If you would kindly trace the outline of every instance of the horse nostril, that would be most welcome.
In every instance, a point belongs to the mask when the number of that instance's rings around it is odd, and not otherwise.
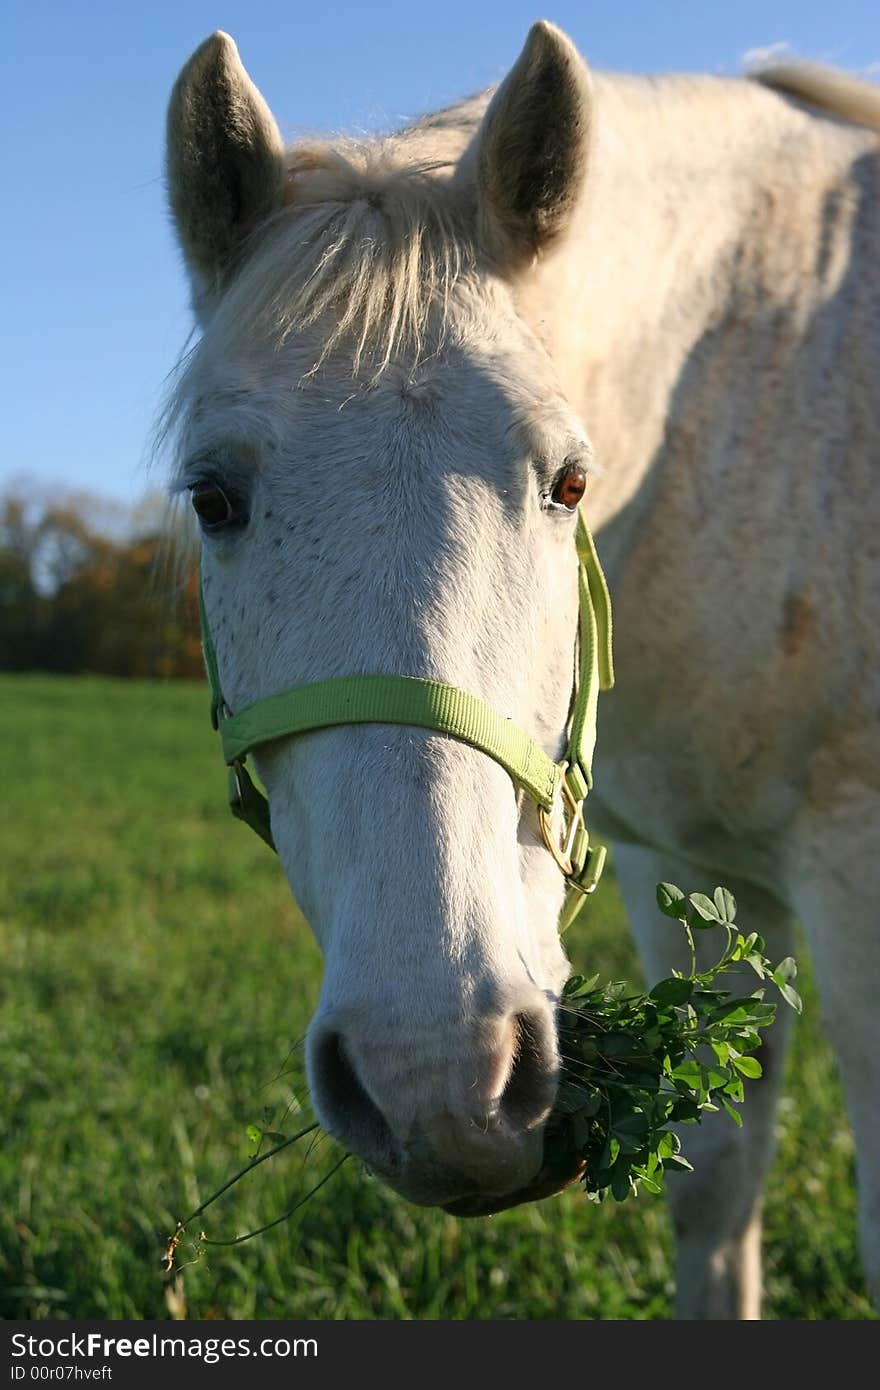
[[[381,1046],[359,1043],[358,1033],[337,1027],[329,1014],[312,1024],[307,1047],[309,1082],[319,1122],[341,1143],[364,1160],[409,1199],[433,1205],[476,1191],[502,1195],[524,1187],[540,1168],[543,1143],[542,1126],[553,1103],[559,1073],[552,1011],[542,996],[533,996],[527,1009],[506,1012],[466,1029],[448,1029],[418,1049],[392,1036]]]
[[[387,1153],[397,1146],[393,1134],[382,1114],[361,1083],[346,1050],[342,1034],[328,1031],[318,1039],[311,1053],[311,1087],[320,1119],[325,1128],[341,1142],[349,1144],[358,1151],[373,1155]]]
[[[550,1018],[543,1013],[519,1013],[514,1018],[514,1060],[504,1091],[500,1098],[499,1112],[514,1130],[528,1130],[545,1119],[553,1103],[557,1087],[559,1067],[555,1044],[555,1037]]]

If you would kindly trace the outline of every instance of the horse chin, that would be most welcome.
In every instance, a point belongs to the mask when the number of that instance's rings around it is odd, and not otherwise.
[[[539,1171],[534,1180],[522,1189],[502,1196],[477,1195],[460,1198],[443,1206],[443,1210],[452,1215],[464,1218],[489,1216],[506,1209],[543,1199],[557,1194],[581,1178],[585,1172],[586,1164],[582,1159],[576,1159],[569,1168],[560,1169],[558,1165],[545,1164]]]

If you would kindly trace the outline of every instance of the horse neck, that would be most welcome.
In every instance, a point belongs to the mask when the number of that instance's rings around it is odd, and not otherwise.
[[[682,385],[685,366],[698,344],[723,353],[725,337],[736,333],[737,354],[719,381],[719,398],[736,386],[755,391],[762,389],[755,366],[764,353],[794,352],[815,309],[840,291],[850,268],[853,221],[860,207],[858,157],[876,149],[875,134],[813,116],[753,82],[704,78],[637,79],[600,74],[595,80],[597,130],[587,196],[579,221],[563,250],[546,263],[523,299],[523,311],[549,338],[564,388],[584,418],[606,472],[592,499],[591,518],[599,527],[625,511],[635,522],[639,508],[628,506],[643,489],[646,475],[666,457],[663,445],[672,409],[680,419],[693,407]],[[695,420],[694,429],[711,429],[711,421]]]

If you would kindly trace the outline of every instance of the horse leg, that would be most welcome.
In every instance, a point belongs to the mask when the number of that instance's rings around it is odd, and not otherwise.
[[[861,1253],[866,1279],[875,1301],[880,1305],[880,1028],[877,1011],[880,1000],[880,839],[880,802],[875,793],[851,793],[844,802],[801,821],[789,892],[806,934],[818,984],[822,1024],[835,1050],[856,1146]]]
[[[774,1116],[789,1035],[791,1010],[782,1006],[760,1049],[763,1078],[747,1083],[741,1129],[722,1113],[707,1116],[702,1125],[681,1128],[684,1153],[694,1165],[694,1173],[670,1176],[667,1188],[676,1236],[676,1315],[683,1319],[759,1319],[761,1288],[761,1205],[764,1180],[773,1154]],[[737,900],[737,919],[744,931],[755,930],[767,940],[767,953],[775,962],[791,952],[792,916],[770,895],[721,871],[713,877],[652,850],[628,846],[615,848],[615,866],[628,914],[640,949],[649,985],[670,974],[672,968],[688,968],[682,933],[656,909],[655,885],[666,879],[684,888],[712,889],[719,883],[731,889]],[[698,953],[708,964],[719,956],[720,946],[714,934],[697,933]],[[742,992],[751,993],[759,984],[751,972],[741,977]]]

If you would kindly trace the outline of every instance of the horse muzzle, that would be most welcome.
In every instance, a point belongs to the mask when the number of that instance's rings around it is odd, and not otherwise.
[[[422,1036],[408,1046],[400,1039],[370,1037],[338,1013],[319,1013],[310,1032],[308,1050],[311,1091],[319,1118],[328,1132],[363,1160],[385,1182],[413,1203],[455,1209],[487,1203],[490,1211],[531,1197],[517,1195],[549,1180],[543,1168],[543,1128],[556,1096],[559,1068],[552,1004],[541,991],[533,990],[513,1008],[474,1029],[437,1029],[431,1038]]]

